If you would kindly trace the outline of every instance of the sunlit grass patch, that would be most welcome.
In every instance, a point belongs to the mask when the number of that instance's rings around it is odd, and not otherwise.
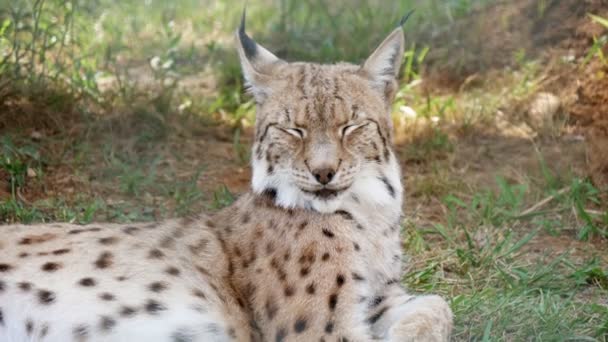
[[[536,251],[538,244],[545,240],[544,229],[536,219],[552,217],[552,213],[566,207],[570,210],[595,204],[594,192],[585,180],[574,178],[569,181],[574,190],[561,191],[555,200],[535,209],[533,191],[526,184],[512,184],[498,176],[497,190],[479,189],[465,199],[452,195],[445,196],[444,204],[447,211],[441,222],[429,222],[420,216],[407,219],[404,228],[404,243],[409,254],[409,270],[404,279],[409,287],[418,291],[444,293],[449,299],[456,318],[455,340],[513,341],[520,340],[604,340],[607,332],[605,323],[608,318],[608,282],[605,255],[588,256],[572,255],[571,248],[556,246],[553,252]],[[566,215],[556,219],[559,223],[576,227],[577,231],[585,230],[589,223]],[[573,234],[568,231],[559,230],[556,234]],[[593,224],[602,224],[597,216]]]

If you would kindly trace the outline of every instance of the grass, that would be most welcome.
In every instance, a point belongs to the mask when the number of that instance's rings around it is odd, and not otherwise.
[[[593,57],[597,57],[601,62],[604,66],[608,66],[608,60],[605,56],[603,50],[608,42],[608,35],[604,35],[600,37],[594,37],[594,42],[584,59],[583,66],[589,62]],[[589,14],[589,16],[593,22],[599,24],[608,30],[608,19],[593,14]]]
[[[231,204],[245,186],[238,182],[248,162],[254,104],[244,95],[232,35],[242,9],[228,2],[183,0],[175,2],[98,1],[94,4],[69,0],[36,0],[0,4],[0,131],[0,223],[123,221],[148,221],[219,209]],[[557,137],[531,145],[520,118],[502,120],[537,93],[545,79],[541,62],[529,58],[523,49],[512,55],[514,67],[467,79],[459,89],[447,91],[434,84],[423,86],[426,58],[433,49],[426,41],[408,40],[401,83],[393,111],[398,151],[406,169],[407,214],[403,227],[404,244],[410,257],[409,269],[403,280],[413,291],[439,293],[449,298],[456,317],[455,340],[478,341],[608,341],[608,282],[606,189],[599,189],[575,168],[576,152]],[[406,27],[408,38],[445,26],[491,1],[484,0],[379,2],[313,1],[280,0],[248,4],[248,30],[260,42],[287,60],[336,61],[360,62],[405,11],[416,8],[416,14]],[[583,65],[595,57],[602,59],[603,37],[598,37]],[[547,1],[538,1],[538,17],[543,17],[551,7]],[[560,154],[547,154],[550,146],[561,147]],[[568,167],[558,165],[561,158],[572,162]]]
[[[439,222],[417,223],[415,218],[406,223],[404,232],[407,249],[415,261],[404,281],[414,290],[440,292],[452,299],[451,304],[456,317],[455,339],[474,341],[509,341],[532,340],[553,341],[576,340],[605,341],[608,336],[608,307],[605,299],[608,295],[608,271],[605,267],[605,260],[600,261],[597,256],[582,257],[570,255],[572,251],[567,248],[555,255],[546,251],[536,251],[530,244],[537,246],[545,240],[543,221],[552,219],[553,212],[575,211],[593,204],[596,190],[586,181],[574,178],[569,191],[562,192],[550,207],[535,211],[530,215],[520,215],[529,199],[529,184],[509,184],[504,178],[498,177],[495,182],[499,190],[479,189],[468,201],[448,193],[443,201],[448,213]],[[577,225],[573,217],[560,217],[557,221],[562,225],[575,225],[580,240],[588,237],[582,233],[588,226],[605,225],[599,214]],[[561,237],[572,233],[564,231],[552,232]]]

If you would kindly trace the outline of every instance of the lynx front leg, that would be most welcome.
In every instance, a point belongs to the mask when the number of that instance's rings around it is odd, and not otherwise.
[[[412,341],[433,342],[439,342],[448,341],[451,333],[453,317],[450,307],[444,299],[436,295],[422,296],[409,296],[399,285],[395,284],[388,288],[383,295],[375,298],[370,305],[371,309],[368,321],[375,337],[385,341],[398,342]]]

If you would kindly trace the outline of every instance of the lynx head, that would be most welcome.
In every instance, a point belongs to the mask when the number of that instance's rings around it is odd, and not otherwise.
[[[252,158],[253,175],[252,184],[253,192],[272,194],[277,205],[288,208],[301,207],[324,212],[351,209],[358,203],[364,203],[366,208],[398,207],[400,212],[402,193],[399,167],[393,151],[390,113],[391,103],[397,89],[396,79],[404,50],[404,34],[400,24],[361,65],[342,63],[331,65],[283,61],[254,41],[245,32],[244,14],[237,35],[238,49],[245,81],[257,105],[257,111]]]

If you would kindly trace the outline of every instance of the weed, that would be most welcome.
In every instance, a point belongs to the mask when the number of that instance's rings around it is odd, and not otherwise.
[[[26,205],[22,202],[18,200],[13,197],[9,198],[0,200],[0,222],[7,223],[18,222],[26,224],[43,220],[44,216],[38,209]]]
[[[231,193],[229,189],[225,185],[221,185],[213,194],[213,200],[211,205],[211,209],[220,209],[230,205],[236,200],[235,195]]]
[[[599,59],[604,66],[608,66],[608,60],[603,53],[603,49],[608,42],[608,38],[607,34],[602,36],[593,38],[593,44],[586,55],[582,63],[581,62],[581,67],[585,66],[595,55]],[[608,19],[592,14],[588,14],[592,21],[603,26],[608,29]]]
[[[176,213],[180,216],[184,216],[193,213],[193,210],[198,209],[194,206],[203,199],[203,192],[197,187],[197,183],[203,170],[201,167],[190,179],[184,181],[179,181],[175,183],[169,191],[169,195],[171,195],[175,201],[176,205]]]
[[[25,144],[21,146],[17,146],[8,135],[0,138],[0,169],[8,174],[10,191],[12,198],[15,199],[19,189],[25,187],[28,178],[37,177],[42,177],[42,160],[37,146],[33,144]]]

